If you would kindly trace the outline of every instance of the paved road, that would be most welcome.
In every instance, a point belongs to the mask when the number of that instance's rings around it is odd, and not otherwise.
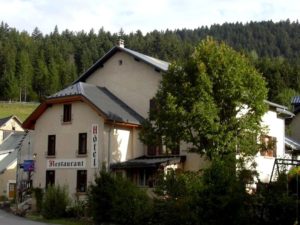
[[[8,213],[2,210],[0,210],[0,225],[49,225],[51,224],[43,223],[39,222],[31,221],[25,218],[16,216],[10,213]]]

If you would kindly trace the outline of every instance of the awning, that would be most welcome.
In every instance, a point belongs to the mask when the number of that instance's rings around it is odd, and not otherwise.
[[[120,169],[139,168],[157,168],[162,165],[163,166],[165,166],[173,164],[178,164],[185,161],[186,157],[187,156],[179,156],[159,157],[151,157],[144,156],[123,162],[122,162],[111,164],[110,168],[113,169]]]

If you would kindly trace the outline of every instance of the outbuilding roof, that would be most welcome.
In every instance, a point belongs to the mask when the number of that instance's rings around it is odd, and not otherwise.
[[[132,56],[137,60],[143,61],[144,62],[152,66],[156,69],[163,72],[167,71],[170,64],[168,62],[154,58],[132,50],[125,48],[117,46],[115,46],[94,64],[85,72],[77,79],[73,82],[73,84],[81,81],[83,82],[95,71],[100,67],[102,67],[106,61],[108,61],[115,53],[120,52],[124,52]]]
[[[17,161],[18,150],[20,149],[21,145],[27,134],[26,132],[17,132],[13,133],[6,138],[0,146],[0,155],[7,154],[0,162],[0,174],[4,172],[8,166],[12,164],[16,159]]]
[[[300,104],[300,96],[294,96],[291,101],[291,104],[294,105]]]
[[[295,140],[290,137],[287,137],[286,135],[285,140],[285,144],[288,150],[289,149],[293,151],[297,151],[297,153],[300,149],[300,144],[299,142]]]
[[[12,115],[4,118],[0,118],[0,127],[4,125],[6,123],[11,119],[14,118],[21,126],[22,123],[21,122],[16,116]]]
[[[266,100],[263,101],[268,104],[271,108],[272,106],[278,114],[279,115],[280,115],[285,118],[291,118],[295,116],[294,113],[290,112],[287,107],[273,102]]]
[[[5,138],[0,146],[0,155],[2,151],[10,150],[14,150],[19,148],[21,145],[23,140],[26,135],[26,132],[18,131],[19,132],[14,132],[9,135],[9,136]]]

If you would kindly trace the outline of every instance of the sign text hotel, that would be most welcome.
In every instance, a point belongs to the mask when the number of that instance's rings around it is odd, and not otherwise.
[[[47,161],[47,169],[57,169],[62,168],[60,169],[78,168],[85,168],[86,166],[86,160],[84,159],[50,159],[48,160]]]
[[[98,124],[92,124],[92,135],[91,152],[91,168],[98,168]]]

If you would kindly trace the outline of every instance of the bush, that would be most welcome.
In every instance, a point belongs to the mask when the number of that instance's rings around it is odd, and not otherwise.
[[[71,206],[67,207],[66,211],[67,215],[66,215],[67,217],[78,218],[82,218],[86,216],[87,212],[87,202],[78,200],[73,203],[72,204]]]
[[[40,188],[33,188],[33,192],[36,200],[36,209],[37,213],[40,213],[42,211],[43,197],[43,190]]]
[[[134,225],[143,224],[147,223],[151,214],[151,207],[150,200],[144,191],[136,186],[132,183],[126,179],[118,177],[114,177],[110,174],[104,171],[102,171],[95,181],[96,185],[91,185],[89,192],[89,204],[91,208],[93,219],[96,224],[106,223],[127,224]]]
[[[70,201],[66,187],[54,186],[49,186],[46,191],[44,195],[42,206],[42,216],[47,219],[61,218],[62,217],[67,214],[66,213],[66,209],[70,202]]]
[[[222,160],[213,160],[209,168],[205,169],[200,173],[171,171],[162,177],[158,182],[157,193],[161,195],[160,199],[155,200],[154,211],[153,224],[166,225],[188,225],[197,224],[205,225],[212,224],[217,225],[230,224],[234,225],[245,224],[252,224],[251,215],[247,215],[249,210],[247,204],[251,204],[251,198],[245,191],[245,186],[242,178],[236,176],[235,167],[231,163],[227,163]]]
[[[298,200],[296,195],[288,192],[287,187],[287,175],[283,173],[278,175],[279,176],[277,181],[261,187],[258,191],[256,195],[261,195],[264,203],[262,214],[262,218],[260,218],[260,221],[264,221],[264,224],[271,225],[277,225],[294,224],[295,220],[300,216],[297,212],[299,213],[297,209]]]

